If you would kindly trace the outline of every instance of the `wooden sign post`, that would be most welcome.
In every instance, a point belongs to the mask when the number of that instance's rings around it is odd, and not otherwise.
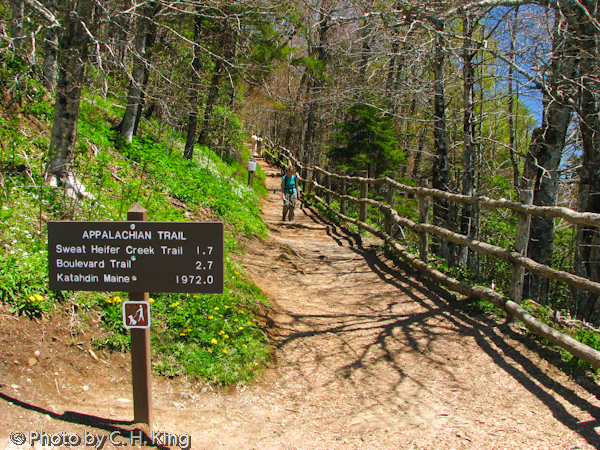
[[[254,158],[250,158],[248,164],[248,170],[249,174],[248,181],[248,186],[252,187],[253,185],[253,181],[256,169],[257,169],[257,160]]]
[[[131,342],[130,346],[131,352],[132,384],[133,394],[134,420],[135,423],[146,423],[151,431],[153,427],[152,386],[151,371],[150,332],[149,327],[143,328],[130,328]],[[136,203],[127,213],[127,219],[130,221],[147,221],[147,210]],[[137,301],[148,302],[149,296],[148,292],[130,292],[129,297],[130,301]]]
[[[129,301],[123,303],[123,324],[131,333],[132,376],[134,409],[134,422],[148,424],[149,428],[153,429],[150,345],[150,315],[149,292],[198,293],[224,293],[224,251],[223,224],[219,222],[152,222],[147,220],[147,211],[137,204],[128,211],[127,221],[113,222],[59,221],[48,223],[48,244],[49,286],[51,290],[129,292]]]

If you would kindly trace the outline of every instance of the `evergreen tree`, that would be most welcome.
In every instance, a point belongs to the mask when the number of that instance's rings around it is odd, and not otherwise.
[[[376,107],[362,103],[357,103],[347,110],[348,120],[335,125],[340,131],[333,136],[340,145],[332,148],[328,153],[329,157],[340,164],[346,170],[368,170],[370,176],[379,176],[401,164],[405,159],[403,150],[398,147],[399,135],[395,127],[391,116],[384,114]]]

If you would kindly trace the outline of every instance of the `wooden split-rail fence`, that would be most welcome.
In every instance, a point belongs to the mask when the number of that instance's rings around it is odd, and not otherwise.
[[[600,352],[560,332],[536,318],[520,306],[525,269],[538,276],[556,280],[589,292],[600,294],[600,283],[538,263],[524,255],[529,236],[530,216],[561,218],[573,224],[600,227],[600,214],[579,212],[563,207],[548,207],[532,206],[531,201],[533,196],[531,191],[522,191],[520,203],[477,196],[467,196],[429,188],[425,179],[420,187],[409,186],[398,182],[393,177],[369,178],[365,170],[359,177],[336,174],[319,167],[306,167],[286,148],[269,143],[264,152],[267,161],[282,168],[290,166],[294,167],[302,184],[305,198],[311,198],[345,222],[350,223],[382,239],[404,261],[427,277],[451,290],[469,297],[488,300],[506,312],[509,320],[518,319],[530,330],[594,366],[600,368]],[[518,213],[518,229],[513,250],[490,244],[429,223],[429,198],[444,199],[448,201],[476,205],[480,208],[495,209],[504,208]],[[429,234],[434,234],[448,241],[467,247],[477,253],[497,258],[512,265],[511,285],[507,297],[487,286],[469,285],[443,273],[429,264]],[[394,208],[395,192],[403,192],[418,198],[419,208],[419,222],[414,221],[400,215]],[[394,226],[401,231],[404,227],[418,233],[419,245],[419,255],[411,253],[397,240],[392,232]],[[367,211],[368,207],[377,208],[384,216],[383,226],[377,226],[367,223]],[[385,203],[368,197],[369,186],[387,185]],[[349,202],[358,205],[358,218],[350,217],[347,213]],[[347,187],[351,184],[360,186],[359,197],[347,195]],[[339,199],[339,209],[332,207],[332,197]],[[331,189],[334,183],[339,190]]]

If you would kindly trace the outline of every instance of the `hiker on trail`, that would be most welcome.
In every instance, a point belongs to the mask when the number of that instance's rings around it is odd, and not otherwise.
[[[257,153],[258,155],[262,155],[263,152],[264,142],[262,137],[258,137],[257,140]]]
[[[286,221],[286,214],[289,217],[289,221],[292,221],[294,217],[294,210],[296,205],[296,201],[300,199],[300,192],[298,186],[297,177],[294,173],[293,169],[290,165],[287,169],[286,173],[283,177],[281,186],[283,203],[283,216],[282,221]]]
[[[252,154],[253,156],[256,155],[257,150],[257,146],[258,138],[256,134],[253,134],[250,139],[250,143],[252,146]]]

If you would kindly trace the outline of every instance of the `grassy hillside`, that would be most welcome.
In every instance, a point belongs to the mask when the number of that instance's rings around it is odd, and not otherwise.
[[[245,148],[240,144],[227,163],[208,148],[198,148],[193,162],[182,159],[183,141],[173,130],[151,121],[141,124],[140,137],[130,144],[119,142],[111,128],[119,119],[122,109],[114,100],[87,95],[82,103],[74,165],[74,171],[94,198],[72,199],[61,189],[52,189],[44,182],[43,175],[52,118],[52,99],[34,86],[21,97],[21,103],[5,99],[0,115],[0,301],[8,304],[15,313],[31,316],[51,314],[63,305],[72,305],[84,324],[99,313],[110,337],[93,342],[95,346],[120,351],[128,347],[128,334],[121,324],[121,304],[127,294],[86,292],[52,292],[48,290],[47,236],[46,223],[52,220],[124,220],[128,209],[137,202],[147,209],[150,221],[186,221],[219,220],[225,222],[225,293],[220,295],[167,294],[151,293],[153,324],[151,331],[154,369],[157,374],[173,375],[184,374],[218,383],[231,383],[252,378],[269,357],[266,340],[252,312],[263,307],[266,298],[245,278],[243,269],[234,259],[240,240],[247,236],[265,236],[266,230],[259,216],[259,197],[264,191],[264,174],[257,173],[254,190],[246,186],[247,177]],[[244,139],[237,127],[238,143]]]

